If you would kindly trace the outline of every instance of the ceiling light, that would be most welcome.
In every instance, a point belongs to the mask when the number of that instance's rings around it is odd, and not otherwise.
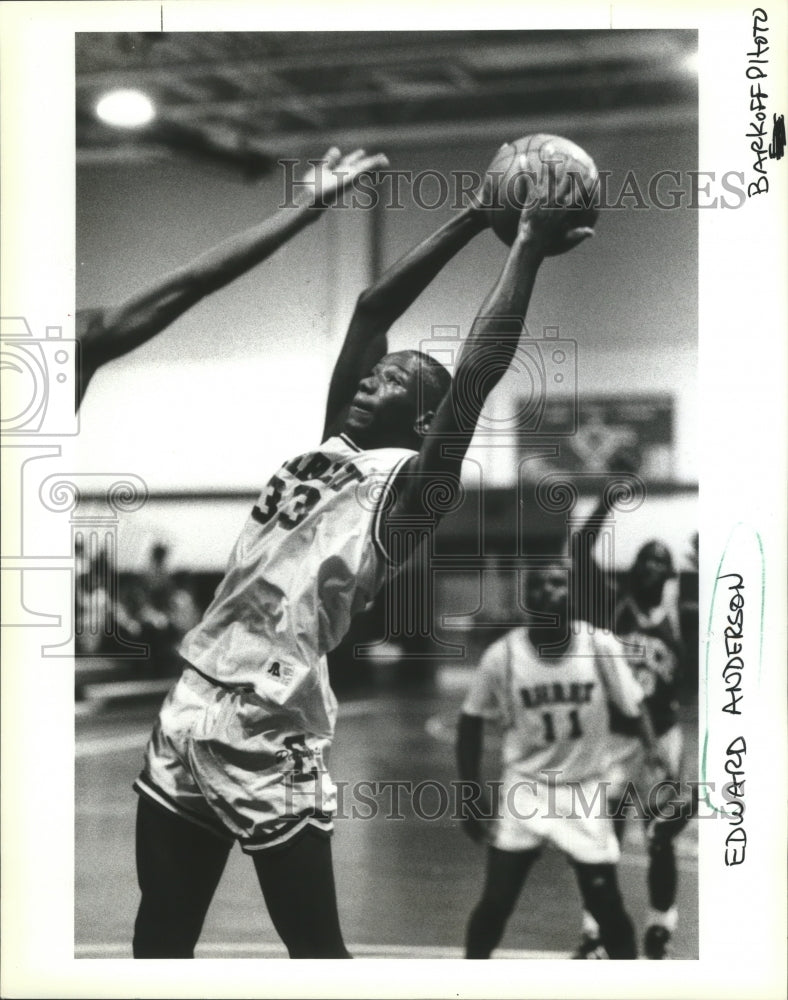
[[[96,106],[96,113],[99,118],[106,123],[117,127],[134,128],[147,124],[155,117],[155,110],[152,102],[145,94],[134,90],[117,90],[107,94],[100,99]]]
[[[687,53],[682,59],[682,67],[686,73],[698,74],[699,64],[699,56],[697,51]]]

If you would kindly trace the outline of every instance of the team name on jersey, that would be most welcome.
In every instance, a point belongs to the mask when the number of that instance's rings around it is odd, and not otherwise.
[[[589,704],[596,682],[591,682],[553,683],[519,688],[519,693],[523,706],[528,709],[557,704]]]
[[[340,460],[333,460],[321,452],[297,457],[284,465],[280,471],[288,473],[301,482],[310,481],[318,481],[336,491],[342,488],[350,482],[355,480],[359,482],[363,481],[366,477],[352,461]]]
[[[257,523],[264,525],[276,518],[277,524],[288,530],[298,526],[323,497],[323,488],[337,492],[353,481],[362,482],[367,478],[352,461],[334,460],[320,452],[294,458],[280,468],[279,473],[271,478],[262,497],[260,504],[253,507],[252,516]]]

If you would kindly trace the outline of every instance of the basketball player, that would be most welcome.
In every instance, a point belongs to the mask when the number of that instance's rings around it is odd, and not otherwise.
[[[593,544],[597,531],[611,511],[603,497],[583,526],[576,553],[576,570],[613,594],[596,603],[596,612],[587,615],[599,628],[613,632],[622,641],[635,676],[644,692],[644,709],[650,717],[661,756],[666,765],[668,777],[684,788],[683,734],[678,719],[679,695],[685,653],[680,633],[678,607],[667,599],[666,584],[676,576],[670,551],[659,541],[650,541],[640,548],[628,573],[618,586],[612,574],[605,574],[593,559]],[[614,711],[611,720],[611,798],[624,797],[631,781],[638,797],[638,815],[645,813],[649,861],[647,877],[650,905],[643,950],[648,959],[664,959],[678,920],[676,901],[678,875],[673,840],[689,822],[693,803],[680,794],[674,803],[665,803],[658,813],[652,812],[642,748],[628,720]],[[599,930],[593,917],[586,911],[583,920],[583,935],[575,958],[603,958]],[[635,456],[622,451],[613,459],[613,471],[634,472],[637,467]],[[623,806],[613,823],[620,843],[624,839],[627,811]],[[612,623],[603,608],[614,608]]]
[[[548,248],[571,249],[591,231],[571,228],[565,212],[545,206],[546,190],[538,205],[524,212],[502,271],[460,353],[454,379],[433,359],[412,350],[387,354],[387,330],[454,255],[487,225],[481,197],[411,251],[360,297],[330,383],[323,443],[313,451],[286,461],[263,490],[230,557],[227,572],[203,618],[182,642],[184,672],[161,709],[138,780],[137,865],[142,896],[135,927],[135,957],[191,957],[233,841],[252,856],[269,914],[291,957],[348,957],[339,926],[329,839],[337,794],[326,767],[338,707],[328,681],[325,654],[340,642],[355,614],[370,604],[383,583],[387,562],[402,561],[401,536],[391,528],[423,510],[424,487],[436,481],[458,485],[461,464],[486,396],[506,371],[515,352],[536,276]]]
[[[637,957],[634,929],[621,897],[615,872],[620,850],[599,784],[607,777],[610,702],[633,723],[654,766],[659,764],[647,718],[640,713],[642,693],[615,638],[567,626],[570,588],[566,566],[558,561],[529,571],[526,584],[526,609],[537,617],[533,624],[515,629],[486,649],[468,694],[459,721],[457,755],[461,780],[479,788],[485,721],[495,721],[503,727],[503,766],[499,819],[492,820],[488,797],[464,805],[463,828],[474,841],[487,843],[487,866],[483,895],[471,914],[466,937],[466,958],[489,958],[500,941],[529,872],[545,842],[551,842],[565,854],[574,868],[586,909],[593,913],[610,958],[633,959]]]
[[[313,163],[298,186],[297,207],[286,207],[262,223],[227,240],[180,269],[165,276],[151,288],[136,295],[115,309],[79,309],[75,317],[79,364],[76,382],[76,406],[78,410],[92,377],[100,366],[125,354],[148,341],[206,296],[220,289],[264,260],[297,233],[319,217],[322,210],[336,202],[342,193],[362,175],[384,168],[389,163],[383,155],[366,155],[363,150],[357,150],[343,158],[337,147],[332,147],[317,164]]]

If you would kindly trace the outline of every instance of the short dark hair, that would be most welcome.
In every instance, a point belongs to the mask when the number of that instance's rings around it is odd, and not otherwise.
[[[667,575],[670,577],[676,576],[672,555],[670,549],[663,543],[656,540],[652,540],[641,546],[637,553],[631,570],[636,573],[645,561],[650,558],[657,559],[665,563]]]
[[[404,352],[419,359],[420,367],[418,375],[421,389],[420,400],[429,409],[436,409],[440,403],[449,391],[452,379],[450,374],[443,364],[427,353],[416,350],[409,350]]]

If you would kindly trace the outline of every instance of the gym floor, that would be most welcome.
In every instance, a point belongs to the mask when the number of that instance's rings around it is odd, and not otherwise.
[[[466,920],[481,890],[485,852],[462,834],[459,824],[441,804],[434,786],[424,786],[419,817],[413,811],[409,795],[401,793],[401,819],[387,818],[384,809],[366,819],[373,808],[346,792],[345,813],[356,807],[356,816],[336,819],[333,849],[341,923],[350,950],[356,957],[461,958]],[[75,928],[75,956],[85,958],[129,957],[132,927],[138,899],[134,862],[134,824],[136,797],[131,788],[158,705],[152,703],[77,718]],[[453,738],[462,692],[456,683],[446,690],[380,690],[374,696],[342,702],[330,770],[335,781],[400,781],[448,783],[455,778]],[[579,895],[570,867],[559,853],[547,848],[531,874],[495,958],[566,958],[578,942],[581,916]],[[267,915],[250,860],[235,848],[208,915],[196,957],[283,957],[287,956]],[[673,959],[692,959],[698,956],[697,830],[694,823],[676,840],[679,868],[679,926],[671,948]],[[620,871],[622,890],[641,942],[647,911],[645,843],[638,823],[629,821]],[[698,753],[693,713],[686,709],[684,723],[690,760]],[[496,740],[490,739],[485,755],[485,777],[497,779]],[[381,807],[389,802],[390,792],[376,798]]]

